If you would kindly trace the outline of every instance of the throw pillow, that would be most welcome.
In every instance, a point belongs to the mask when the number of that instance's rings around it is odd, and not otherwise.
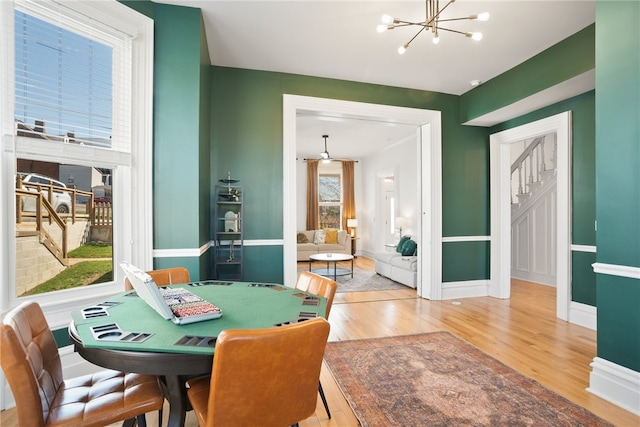
[[[326,234],[324,230],[316,230],[314,236],[314,244],[324,244],[325,242]]]
[[[411,256],[415,253],[417,245],[415,241],[411,240],[407,240],[404,244],[401,252],[403,256]]]
[[[338,229],[332,228],[326,228],[324,229],[325,235],[325,243],[328,243],[337,244],[337,239]]]
[[[398,253],[402,253],[402,249],[406,241],[410,240],[410,237],[408,236],[402,236],[396,248],[396,250]]]
[[[297,243],[308,243],[308,239],[307,236],[303,233],[298,233],[297,236]]]

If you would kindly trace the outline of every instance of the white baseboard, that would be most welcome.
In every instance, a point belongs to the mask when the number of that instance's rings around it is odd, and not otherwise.
[[[590,385],[586,390],[616,405],[637,415],[640,415],[640,373],[598,357],[595,357],[590,365],[592,368],[590,375]]]
[[[473,281],[447,282],[442,283],[442,300],[485,296],[489,295],[490,280],[475,280]]]
[[[593,306],[572,301],[569,308],[569,321],[570,323],[579,325],[593,330],[597,330],[597,308]]]

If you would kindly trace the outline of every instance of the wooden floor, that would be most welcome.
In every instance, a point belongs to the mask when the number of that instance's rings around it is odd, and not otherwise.
[[[596,331],[558,320],[555,315],[555,288],[513,280],[511,299],[503,300],[486,297],[470,298],[457,301],[429,301],[417,297],[415,290],[409,289],[390,291],[338,293],[335,298],[330,317],[331,328],[330,341],[380,337],[447,330],[515,369],[618,426],[640,426],[640,418],[586,391],[589,384],[590,364],[596,354]],[[328,419],[319,398],[315,415],[300,423],[300,427],[356,427],[358,423],[328,370],[323,366],[321,380],[332,414],[332,420]],[[18,426],[14,409],[0,412],[0,425],[7,427]],[[362,268],[373,268],[372,261],[358,256],[355,263]],[[187,417],[187,426],[198,426],[195,419],[190,412]],[[158,425],[154,414],[149,414],[148,425]]]

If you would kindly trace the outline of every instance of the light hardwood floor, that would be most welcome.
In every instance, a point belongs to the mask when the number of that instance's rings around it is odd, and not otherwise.
[[[417,297],[415,291],[409,288],[393,291],[337,293],[330,315],[331,328],[330,341],[370,338],[446,330],[474,345],[507,365],[532,378],[570,400],[618,426],[640,426],[640,418],[586,391],[589,384],[590,364],[596,354],[596,332],[555,318],[555,288],[513,280],[511,299],[503,300],[486,297],[460,299],[460,305],[454,305],[452,301],[429,301]],[[329,421],[319,398],[315,414],[300,423],[300,427],[356,427],[358,423],[328,370],[323,366],[321,381],[333,416]],[[18,426],[14,409],[0,412],[0,425],[7,427]],[[359,256],[355,262],[360,267],[373,269],[373,261]],[[192,414],[187,415],[187,427],[194,427],[198,424]],[[157,425],[156,414],[149,414],[148,425]]]

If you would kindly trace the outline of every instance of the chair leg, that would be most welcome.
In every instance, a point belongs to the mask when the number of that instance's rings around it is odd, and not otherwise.
[[[145,414],[143,414],[136,417],[137,425],[137,427],[146,427],[146,418]]]
[[[326,411],[329,419],[331,419],[331,414],[329,410],[328,404],[322,387],[321,382],[319,382],[319,393]]]
[[[163,415],[163,409],[161,408],[158,412],[159,419],[158,420],[158,427],[162,427]]]

